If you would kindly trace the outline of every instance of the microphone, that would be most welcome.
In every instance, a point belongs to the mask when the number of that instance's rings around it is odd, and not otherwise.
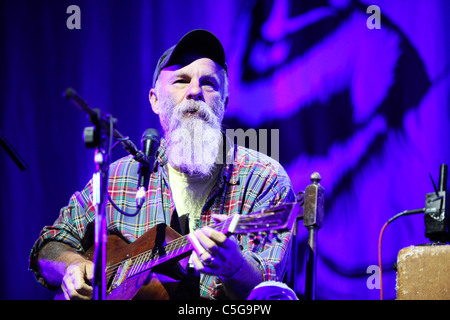
[[[138,208],[142,207],[144,202],[147,189],[149,182],[150,175],[153,170],[155,158],[155,155],[160,143],[160,135],[158,131],[154,129],[147,129],[143,134],[141,140],[141,147],[143,154],[144,159],[140,162],[138,171],[139,175],[138,180],[138,185],[136,197],[136,204]]]

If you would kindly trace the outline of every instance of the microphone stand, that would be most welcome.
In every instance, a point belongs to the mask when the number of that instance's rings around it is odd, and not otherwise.
[[[106,159],[104,150],[99,146],[95,153],[94,162],[96,163],[97,171],[93,176],[93,194],[94,204],[96,205],[95,220],[95,247],[93,263],[94,263],[93,292],[93,300],[106,300],[106,250],[107,236],[106,197],[108,181],[108,163],[104,160]]]
[[[3,134],[1,130],[0,132],[0,145],[7,153],[21,171],[25,171],[26,169],[26,165],[25,163],[20,156],[6,138]]]
[[[297,202],[301,206],[300,210],[297,214],[293,235],[293,247],[291,253],[291,258],[292,264],[291,269],[287,276],[288,285],[298,294],[297,283],[296,278],[298,270],[297,266],[298,252],[298,232],[300,224],[300,220],[303,220],[303,226],[308,230],[305,279],[304,294],[305,300],[316,300],[316,294],[317,244],[317,236],[318,230],[323,226],[324,212],[324,188],[320,183],[321,177],[318,172],[314,172],[311,176],[312,183],[306,187],[305,191],[297,193]]]
[[[315,300],[316,296],[316,278],[317,246],[317,236],[318,230],[323,226],[324,210],[324,189],[320,184],[321,177],[319,173],[315,172],[311,176],[312,183],[306,187],[304,195],[304,200],[303,223],[308,231],[306,267],[305,292],[305,300]]]
[[[70,101],[80,110],[88,114],[90,121],[94,124],[95,128],[89,127],[85,128],[84,133],[84,137],[85,143],[88,148],[96,148],[95,153],[94,160],[97,172],[93,174],[93,201],[96,207],[95,218],[95,234],[94,269],[94,276],[92,285],[93,289],[93,300],[106,300],[106,254],[107,232],[107,223],[106,208],[108,179],[109,157],[109,150],[107,154],[104,147],[107,135],[110,139],[110,149],[113,136],[117,138],[123,146],[126,151],[135,156],[135,160],[146,163],[148,161],[142,151],[138,151],[135,145],[116,130],[114,127],[116,120],[109,114],[104,114],[98,109],[92,109],[72,88],[68,88],[62,95]]]
[[[118,130],[114,128],[110,128],[111,122],[115,123],[116,119],[112,118],[110,115],[106,115],[98,109],[92,109],[83,98],[81,98],[75,90],[69,87],[63,94],[63,96],[70,101],[81,111],[87,113],[91,122],[97,118],[98,124],[101,128],[105,129],[108,135],[111,130],[114,137],[117,138],[127,152],[135,156],[136,160],[140,162],[142,161],[146,161],[145,156],[141,151],[139,151],[132,141],[129,140],[121,134]]]

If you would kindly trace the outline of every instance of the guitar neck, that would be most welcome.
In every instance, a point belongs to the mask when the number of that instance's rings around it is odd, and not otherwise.
[[[210,226],[223,234],[249,234],[261,232],[271,232],[275,230],[291,230],[296,217],[291,213],[295,202],[293,203],[288,203],[259,211],[250,215],[243,215],[235,214],[224,221]],[[117,264],[110,266],[107,271],[110,276],[114,274],[113,287],[119,285],[124,279],[132,277],[165,262],[176,258],[194,249],[189,239],[188,235],[177,238],[162,246],[156,246],[133,257],[131,257]]]
[[[128,278],[140,273],[148,270],[158,265],[182,255],[192,250],[192,246],[186,236],[184,236],[172,241],[166,245],[161,247],[156,247],[150,250],[144,252],[132,258],[128,259],[130,264],[127,268],[129,270],[126,276]],[[125,260],[125,265],[127,262]]]
[[[188,235],[184,235],[170,242],[163,246],[153,248],[128,259],[122,262],[117,270],[116,277],[124,277],[129,278],[133,276],[146,271],[156,266],[165,262],[176,258],[192,250],[193,247],[188,238]],[[227,233],[234,218],[230,218],[225,221],[212,226],[211,227],[223,233]],[[117,266],[112,267],[117,269]]]
[[[194,249],[195,241],[193,236],[191,241],[190,235],[180,236],[177,234],[170,235],[165,239],[175,239],[164,245],[154,245],[157,234],[157,225],[142,236],[135,242],[128,244],[132,246],[142,239],[144,239],[136,247],[140,248],[141,244],[145,244],[143,251],[139,250],[133,252],[142,252],[134,256],[128,257],[128,251],[120,252],[122,258],[119,261],[125,256],[128,258],[118,263],[108,266],[106,271],[108,280],[110,293],[113,289],[117,296],[120,296],[122,291],[125,292],[131,288],[135,288],[135,284],[130,286],[121,284],[129,280],[134,281],[131,278],[149,270],[163,263],[176,258],[183,258]],[[209,226],[224,234],[261,234],[264,238],[275,231],[288,230],[292,230],[296,217],[291,211],[295,203],[287,203],[274,207],[269,208],[247,215],[243,215],[235,214],[229,217],[225,221]],[[154,247],[146,250],[150,242]],[[131,293],[126,295],[132,297],[136,292]],[[193,241],[194,245],[190,243]]]

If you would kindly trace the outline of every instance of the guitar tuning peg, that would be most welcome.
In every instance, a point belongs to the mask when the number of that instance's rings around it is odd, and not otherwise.
[[[272,234],[274,239],[279,243],[281,243],[281,239],[279,237],[279,233],[276,231],[275,230]]]
[[[270,233],[265,232],[261,232],[261,236],[263,237],[263,241],[262,245],[263,247],[265,246],[267,242],[271,243],[271,240]]]
[[[255,245],[259,245],[260,244],[260,240],[258,236],[259,235],[255,233],[251,233],[248,235],[250,239],[251,240],[253,241]]]

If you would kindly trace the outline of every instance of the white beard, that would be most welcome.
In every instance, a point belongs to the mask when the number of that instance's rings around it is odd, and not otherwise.
[[[223,117],[224,105],[219,101],[210,107],[205,102],[201,101],[186,100],[176,106],[170,99],[166,99],[163,106],[163,111],[161,115],[161,123],[165,132],[166,148],[169,164],[173,167],[180,171],[191,175],[198,174],[202,176],[206,176],[210,175],[215,165],[222,143],[221,122]]]

